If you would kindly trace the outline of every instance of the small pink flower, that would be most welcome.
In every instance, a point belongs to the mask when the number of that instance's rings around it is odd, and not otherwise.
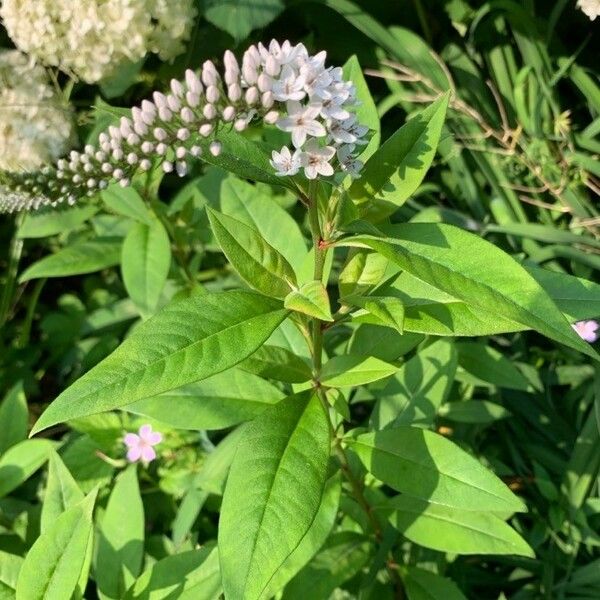
[[[600,336],[598,329],[600,328],[600,324],[593,320],[588,320],[586,321],[580,321],[572,325],[575,330],[579,335],[582,339],[590,343],[594,343]]]
[[[156,458],[156,453],[153,447],[162,441],[162,434],[158,432],[153,432],[151,424],[145,424],[140,427],[138,434],[132,433],[125,434],[124,443],[128,447],[127,458],[131,463],[141,461],[145,463],[149,463]]]

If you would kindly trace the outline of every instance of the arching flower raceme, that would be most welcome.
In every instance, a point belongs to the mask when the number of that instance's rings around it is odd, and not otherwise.
[[[0,10],[0,15],[9,35],[17,47],[35,58],[41,64],[59,67],[68,73],[74,74],[89,83],[94,83],[114,73],[123,62],[135,62],[144,57],[147,52],[157,53],[163,60],[170,60],[184,51],[184,42],[190,36],[196,13],[194,0],[38,0],[25,2],[21,0],[2,0]]]
[[[600,0],[578,0],[577,6],[590,20],[595,21],[596,17],[600,16]]]
[[[579,321],[572,326],[582,339],[590,343],[596,342],[600,336],[600,332],[598,331],[600,328],[600,324],[594,320],[587,320],[583,321]]]
[[[50,83],[44,69],[33,64],[31,60],[17,50],[0,51],[0,169],[16,171],[30,171],[55,160],[65,153],[73,141],[74,128],[72,111],[57,95]]]
[[[151,424],[144,424],[139,429],[138,434],[132,433],[127,433],[124,437],[124,443],[127,448],[127,458],[129,462],[136,462],[141,461],[145,463],[149,463],[156,458],[156,452],[153,447],[162,441],[162,434],[158,432],[153,432]]]
[[[35,173],[0,173],[0,212],[36,209],[46,205],[73,204],[79,197],[93,195],[114,180],[127,187],[136,171],[148,171],[159,161],[165,173],[187,174],[188,159],[200,157],[205,150],[217,157],[221,151],[220,133],[227,130],[244,131],[253,120],[273,125],[290,134],[291,147],[286,146],[272,153],[271,165],[278,176],[293,176],[301,170],[308,179],[333,176],[336,172],[357,176],[362,166],[357,157],[368,133],[368,128],[358,123],[353,110],[357,104],[354,84],[343,80],[342,69],[325,66],[325,52],[310,56],[304,46],[273,41],[267,46],[250,46],[239,62],[230,50],[224,53],[222,74],[210,60],[204,63],[199,73],[187,70],[183,81],[171,80],[169,93],[154,92],[151,100],[145,100],[131,111],[131,118],[122,117],[118,125],[111,126],[99,136],[98,146],[87,145],[82,152],[71,151],[70,155]]]

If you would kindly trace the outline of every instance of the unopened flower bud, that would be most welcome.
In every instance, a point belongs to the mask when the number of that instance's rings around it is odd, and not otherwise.
[[[220,142],[216,141],[212,141],[209,147],[209,149],[210,153],[215,157],[219,156],[222,150],[222,146]]]

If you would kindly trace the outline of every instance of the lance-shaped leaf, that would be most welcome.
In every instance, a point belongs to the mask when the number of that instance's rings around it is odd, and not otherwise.
[[[498,516],[493,513],[469,511],[453,508],[404,495],[393,498],[385,507],[386,510],[393,509],[390,522],[410,540],[422,546],[443,552],[458,554],[478,554],[534,556],[534,552],[521,536]]]
[[[455,583],[451,580],[426,570],[414,567],[405,567],[401,569],[403,580],[409,600],[437,600],[442,598],[445,600],[467,600]]]
[[[120,347],[61,394],[42,415],[33,429],[33,433],[60,422],[120,407],[214,375],[240,362],[260,346],[287,315],[279,302],[251,292],[233,291],[213,294],[204,294],[173,302],[136,329]]]
[[[442,505],[469,511],[492,511],[505,514],[525,510],[525,506],[502,481],[478,461],[448,439],[434,432],[416,427],[398,427],[391,429],[363,434],[347,441],[371,474],[393,488],[408,495]]]
[[[324,321],[333,321],[328,294],[322,282],[318,281],[312,281],[303,285],[300,289],[290,292],[286,297],[284,303],[286,308],[296,311]]]
[[[374,357],[370,356],[352,354],[333,357],[324,364],[321,373],[320,382],[329,387],[340,387],[364,385],[384,378],[394,374],[398,369],[398,367]]]
[[[61,277],[91,273],[116,265],[120,262],[122,241],[118,238],[109,237],[76,243],[60,250],[56,253],[39,260],[28,268],[20,277],[20,282],[41,278]]]
[[[19,382],[10,389],[0,404],[0,456],[10,447],[26,439],[29,419],[27,401],[24,392],[22,382]]]
[[[130,466],[120,474],[112,491],[101,522],[95,564],[95,577],[101,599],[120,600],[141,572],[144,553],[144,509],[140,493],[135,464]]]
[[[154,397],[145,399],[126,406],[126,410],[133,413],[150,417],[174,427],[185,429],[211,430],[227,428],[255,417],[267,408],[283,398],[283,393],[273,385],[261,378],[238,368],[234,368],[201,381],[190,384]],[[177,406],[177,410],[173,410],[173,406]]]
[[[341,473],[339,472],[327,481],[319,510],[309,529],[301,542],[289,556],[271,580],[268,587],[263,594],[263,598],[271,598],[306,565],[326,541],[334,526],[340,501],[341,489]]]
[[[167,600],[176,598],[180,600],[217,600],[221,594],[221,587],[218,551],[214,546],[207,545],[202,548],[166,557],[155,563],[142,574],[124,596],[124,600]]]
[[[154,218],[149,225],[144,223],[136,223],[129,232],[123,244],[121,265],[124,284],[130,297],[144,315],[153,313],[157,306],[163,288],[167,278],[171,261],[171,251],[169,237],[164,227],[159,220]]]
[[[536,330],[550,338],[580,351],[596,359],[598,355],[580,338],[542,287],[519,263],[499,248],[471,233],[450,225],[438,223],[409,223],[386,227],[384,233],[377,234],[374,226],[368,226],[369,234],[355,236],[342,242],[341,245],[366,246],[376,250],[416,277],[478,309],[486,310]],[[357,229],[366,229],[360,224]]]
[[[301,396],[290,397],[264,412],[253,422],[245,427],[244,435],[240,441],[230,471],[223,499],[219,530],[219,548],[223,585],[226,597],[253,600],[261,598],[270,581],[289,557],[299,546],[312,525],[320,507],[330,454],[330,440],[328,419],[317,397],[308,393]]]
[[[434,158],[444,122],[450,94],[445,94],[430,106],[415,116],[386,141],[373,155],[365,165],[360,178],[355,181],[349,189],[350,196],[358,206],[364,219],[372,221],[379,221],[393,213],[415,192],[423,180]]]
[[[308,381],[312,376],[312,371],[307,361],[303,358],[292,351],[282,347],[265,344],[247,359],[240,364],[239,368],[262,377],[284,382],[289,383],[302,383]]]
[[[92,525],[92,514],[96,493],[92,492],[88,497],[59,516],[50,528],[38,538],[28,553],[21,569],[17,585],[16,600],[63,600],[71,597],[79,582],[81,573],[84,568],[93,530]]]
[[[48,530],[60,515],[68,509],[82,501],[84,496],[70,472],[56,452],[52,451],[49,458],[48,480],[41,513],[41,519],[40,526],[42,533]]]
[[[376,105],[371,95],[363,74],[363,71],[357,58],[354,54],[346,62],[343,67],[344,80],[351,81],[355,85],[357,98],[360,103],[356,110],[357,121],[362,125],[367,126],[371,130],[372,136],[368,144],[362,151],[358,157],[364,162],[369,159],[377,149],[379,147],[381,135],[381,127]]]
[[[25,440],[9,448],[0,458],[0,498],[8,494],[24,482],[48,460],[49,455],[53,448],[53,443],[48,440],[41,440]]]
[[[232,217],[207,208],[210,223],[218,242],[229,261],[244,281],[257,290],[269,296],[284,298],[292,289],[291,284],[296,284],[296,276],[294,270],[285,258],[269,244],[257,230]]]
[[[353,320],[357,322],[364,322],[378,325],[382,325],[396,329],[399,333],[403,333],[405,311],[401,300],[395,297],[375,296],[347,296],[342,300],[346,303],[363,309],[363,312],[353,314]]]

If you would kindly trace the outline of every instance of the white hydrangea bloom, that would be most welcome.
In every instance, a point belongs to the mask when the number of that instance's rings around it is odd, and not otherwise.
[[[58,67],[79,77],[89,83],[94,83],[114,73],[122,62],[139,60],[149,51],[156,52],[164,59],[171,59],[184,50],[183,41],[189,37],[195,12],[194,0],[40,0],[31,1],[15,0],[3,0],[0,10],[0,15],[9,35],[19,49],[34,57],[43,64]]]
[[[187,70],[183,81],[171,80],[168,92],[156,92],[139,106],[132,108],[130,118],[124,117],[99,136],[98,147],[89,145],[39,172],[22,174],[6,172],[0,174],[0,213],[66,203],[72,204],[80,197],[94,194],[114,180],[127,187],[138,170],[147,171],[155,164],[161,164],[164,172],[183,176],[188,172],[187,161],[207,153],[217,158],[225,149],[219,136],[228,131],[244,131],[254,119],[275,126],[289,134],[292,149],[287,145],[272,153],[271,165],[277,176],[295,176],[302,171],[305,178],[358,176],[363,165],[358,159],[361,146],[367,143],[368,128],[358,122],[354,111],[356,90],[351,82],[344,81],[341,68],[325,67],[325,52],[311,56],[303,45],[272,41],[268,46],[250,46],[239,63],[231,51],[224,52],[222,73],[211,61],[206,61],[199,72]]]
[[[197,13],[194,0],[149,0],[149,10],[154,20],[154,25],[150,34],[148,50],[158,55],[163,61],[170,61],[185,51],[185,42],[189,39]]]
[[[31,171],[56,160],[65,153],[72,141],[73,133],[72,113],[68,106],[61,102],[48,80],[45,70],[41,67],[33,65],[32,61],[18,51],[2,51],[0,55],[0,169],[15,171]]]
[[[600,0],[578,0],[577,7],[581,9],[584,14],[589,17],[590,20],[595,21],[596,17],[600,16]]]

